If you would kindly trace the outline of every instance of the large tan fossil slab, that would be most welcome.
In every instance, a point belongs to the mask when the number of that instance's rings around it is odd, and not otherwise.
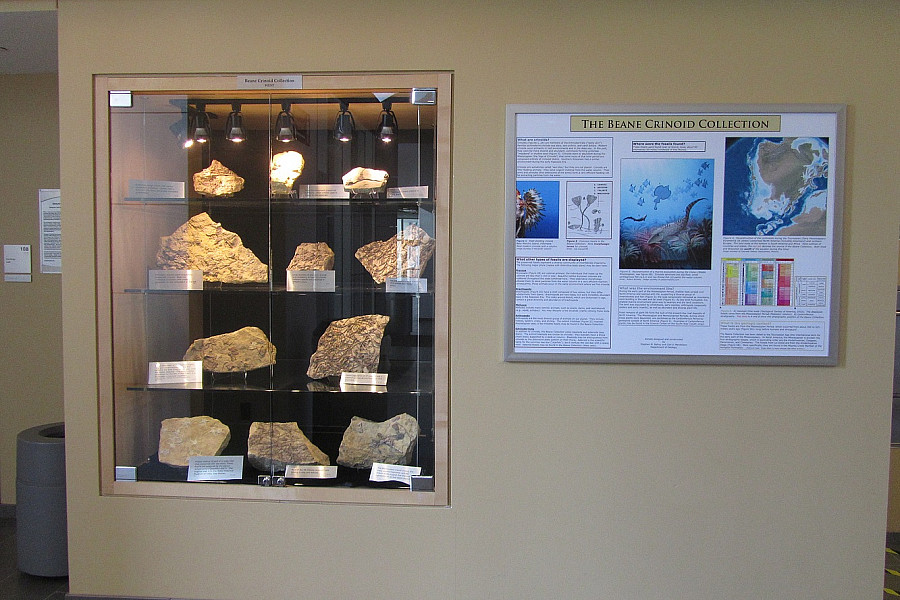
[[[193,183],[195,191],[199,194],[211,196],[229,196],[243,189],[244,185],[244,179],[218,161],[214,159],[208,167],[198,172],[193,175]]]
[[[312,243],[302,243],[297,246],[295,253],[287,269],[290,270],[329,270],[333,268],[335,256],[333,250],[324,242],[314,242]]]
[[[415,224],[411,224],[403,230],[386,241],[377,241],[364,245],[356,251],[355,256],[371,275],[376,283],[384,283],[387,277],[401,277],[416,278],[421,276],[434,252],[435,242],[425,231]]]
[[[329,457],[324,453],[304,435],[296,422],[252,422],[248,439],[248,459],[252,466],[261,471],[270,471],[283,472],[286,465],[331,465]]]
[[[374,463],[405,465],[411,464],[419,432],[419,425],[415,418],[408,414],[404,413],[382,422],[377,422],[354,416],[344,433],[340,446],[337,464],[354,468],[369,468]]]
[[[174,466],[188,466],[190,457],[195,456],[216,456],[222,452],[230,440],[231,436],[229,427],[217,419],[207,416],[198,416],[194,417],[172,418],[163,420],[161,424],[158,451],[158,457],[160,462]]]
[[[190,361],[202,360],[204,370],[217,373],[239,373],[275,364],[276,349],[262,330],[256,327],[245,327],[237,331],[195,340],[184,354],[183,360]]]
[[[177,228],[171,235],[161,237],[159,249],[157,253],[157,264],[160,269],[198,269],[203,271],[203,280],[212,282],[235,283],[268,282],[268,270],[266,265],[260,261],[252,251],[244,246],[239,235],[223,228],[220,223],[215,223],[207,213],[203,212],[190,218],[187,222]]]
[[[385,328],[390,318],[383,315],[371,314],[332,321],[318,341],[317,349],[311,357],[307,375],[314,379],[339,375],[343,372],[366,373],[376,372],[379,363],[381,343]]]

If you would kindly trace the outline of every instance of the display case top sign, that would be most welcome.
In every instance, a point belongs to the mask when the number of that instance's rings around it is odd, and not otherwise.
[[[506,202],[505,359],[515,361],[731,363],[834,365],[838,361],[844,105],[640,106],[511,105],[507,107]]]
[[[246,90],[259,89],[303,89],[303,76],[299,74],[245,74],[243,75],[237,75],[235,79],[235,85],[236,89]]]

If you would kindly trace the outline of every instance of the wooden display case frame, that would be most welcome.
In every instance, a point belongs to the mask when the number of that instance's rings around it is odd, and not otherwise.
[[[437,90],[436,105],[435,166],[433,198],[435,206],[434,312],[435,316],[434,349],[434,491],[354,487],[330,487],[308,486],[265,487],[254,485],[151,481],[124,481],[116,479],[115,397],[117,365],[141,360],[131,356],[113,355],[113,317],[112,284],[111,177],[109,92],[119,90],[180,94],[202,91],[239,93],[264,90],[237,90],[237,75],[221,74],[132,75],[94,75],[94,90],[97,319],[98,392],[100,459],[99,483],[101,495],[337,503],[446,506],[450,503],[449,450],[449,328],[450,269],[451,119],[452,73],[437,72],[303,73],[301,90],[364,90],[384,88],[433,88]],[[147,333],[142,323],[129,324],[129,335],[143,336]],[[289,89],[276,89],[273,94],[291,93]]]

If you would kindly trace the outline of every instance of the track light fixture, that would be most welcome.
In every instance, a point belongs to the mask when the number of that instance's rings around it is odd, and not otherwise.
[[[205,104],[198,103],[195,110],[193,112],[189,110],[189,135],[184,145],[186,148],[192,146],[194,142],[199,143],[205,143],[209,141],[210,133],[210,129],[209,116],[205,108]]]
[[[227,118],[225,126],[225,134],[227,139],[233,142],[243,142],[246,138],[246,132],[243,126],[242,116],[240,111],[241,107],[240,103],[232,103],[232,111]]]
[[[276,140],[286,143],[293,141],[297,139],[297,132],[293,117],[290,111],[292,104],[288,101],[282,101],[281,106],[282,109],[277,116],[275,124],[275,133]]]
[[[393,141],[398,131],[398,126],[396,117],[393,111],[391,110],[392,104],[390,100],[383,100],[382,105],[383,109],[380,116],[380,124],[378,130],[379,139],[384,143],[389,143]]]
[[[348,102],[344,100],[340,100],[340,111],[336,117],[334,129],[334,138],[341,142],[348,142],[352,139],[356,126],[355,121],[352,115],[349,111],[349,106]]]

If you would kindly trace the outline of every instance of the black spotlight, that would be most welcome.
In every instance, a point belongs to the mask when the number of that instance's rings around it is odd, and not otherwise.
[[[232,111],[229,115],[226,121],[225,128],[226,139],[227,139],[233,142],[243,142],[246,138],[246,132],[243,126],[243,121],[241,113],[241,105],[238,103],[232,103]]]
[[[341,142],[348,142],[352,139],[356,126],[355,121],[352,115],[349,111],[349,106],[348,101],[340,100],[340,111],[336,117],[334,129],[334,138]]]
[[[293,117],[290,111],[291,103],[284,100],[281,104],[282,109],[276,118],[275,127],[275,137],[277,141],[287,143],[296,140],[297,136],[297,132]]]
[[[386,100],[382,102],[383,109],[380,116],[380,124],[378,130],[379,139],[385,143],[389,143],[393,141],[398,131],[398,126],[396,117],[393,111],[391,110],[392,104],[390,100]]]
[[[205,104],[198,103],[195,111],[189,117],[189,124],[190,132],[189,139],[198,143],[205,143],[209,141],[210,135],[210,127],[209,116],[205,109]],[[185,146],[188,147],[191,145],[186,143]]]

